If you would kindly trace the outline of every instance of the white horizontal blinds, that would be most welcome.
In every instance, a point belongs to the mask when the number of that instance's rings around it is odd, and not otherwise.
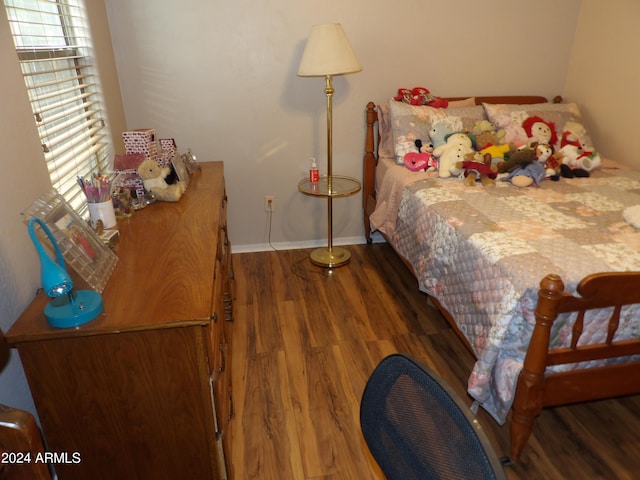
[[[76,180],[77,176],[89,177],[93,174],[107,170],[113,149],[103,107],[98,75],[94,64],[89,29],[82,0],[4,0],[8,17],[42,145],[44,155],[53,185],[77,211],[83,211],[87,205]]]

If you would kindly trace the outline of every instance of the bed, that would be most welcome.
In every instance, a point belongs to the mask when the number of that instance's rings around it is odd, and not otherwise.
[[[400,143],[421,137],[426,142],[436,123],[445,122],[469,132],[480,120],[488,120],[510,142],[526,146],[527,131],[517,130],[523,118],[534,116],[547,120],[558,130],[555,151],[559,151],[565,127],[583,125],[579,106],[555,98],[552,103],[539,96],[448,98],[449,108],[401,105],[393,99],[379,105],[367,104],[363,186],[364,226],[368,242],[374,230],[382,234],[415,275],[421,290],[427,293],[477,359],[468,381],[468,394],[499,423],[507,422],[510,411],[511,460],[518,461],[541,408],[640,392],[640,307],[640,226],[631,215],[640,203],[640,172],[596,155],[598,163],[584,176],[557,179],[522,188],[498,178],[494,187],[470,186],[458,177],[442,178],[438,171],[411,171],[402,163]],[[581,133],[582,146],[591,145],[585,128]]]

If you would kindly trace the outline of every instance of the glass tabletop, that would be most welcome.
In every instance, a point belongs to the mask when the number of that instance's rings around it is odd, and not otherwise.
[[[355,194],[361,189],[361,185],[359,181],[353,178],[345,176],[334,175],[330,178],[327,176],[321,176],[318,183],[311,183],[308,178],[302,179],[298,184],[298,190],[302,193],[315,196],[334,197],[346,197]]]

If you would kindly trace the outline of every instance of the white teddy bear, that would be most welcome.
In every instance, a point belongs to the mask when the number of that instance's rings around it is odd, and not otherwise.
[[[462,173],[462,169],[456,167],[456,162],[464,162],[466,154],[474,152],[471,138],[467,135],[463,133],[455,133],[446,138],[446,143],[435,148],[432,154],[438,158],[438,173],[441,178],[448,178],[452,176],[457,176]]]
[[[564,127],[560,143],[560,151],[564,156],[563,163],[574,169],[578,168],[586,170],[588,172],[600,166],[601,162],[600,156],[590,144],[590,140],[584,126],[578,122],[568,121]]]

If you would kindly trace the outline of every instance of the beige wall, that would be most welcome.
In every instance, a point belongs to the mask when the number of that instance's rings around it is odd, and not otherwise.
[[[598,0],[583,0],[579,18],[579,23],[574,42],[564,95],[569,100],[577,101],[581,106],[593,138],[594,145],[606,156],[640,168],[640,155],[632,142],[638,135],[635,113],[640,111],[640,36],[637,29],[640,18],[640,3],[635,0],[612,0],[605,2]]]
[[[3,146],[0,164],[4,180],[0,212],[0,329],[6,332],[32,299],[39,285],[39,263],[20,213],[51,187],[31,110],[10,32],[4,8],[0,8],[0,89],[2,93],[2,106],[0,110],[0,142]],[[101,1],[89,1],[89,3],[98,59],[98,67],[107,80],[107,107],[112,124],[121,128],[125,125],[122,105],[104,5]],[[0,402],[34,411],[26,381],[16,351],[7,349],[4,343],[0,341]]]
[[[539,94],[551,97],[562,93],[580,4],[580,0],[546,0],[533,3],[523,0],[489,0],[482,2],[443,0],[327,0],[323,2],[272,0],[255,1],[155,0],[107,0],[107,6],[129,128],[154,127],[160,136],[173,136],[181,150],[191,146],[201,160],[224,160],[228,190],[230,234],[235,250],[267,248],[269,224],[263,205],[264,194],[275,194],[277,207],[272,226],[272,241],[280,247],[324,243],[326,236],[326,203],[297,193],[297,181],[308,174],[308,157],[318,157],[321,171],[326,171],[326,132],[324,82],[322,78],[300,78],[295,75],[311,24],[336,21],[342,23],[364,68],[363,72],[334,79],[334,173],[360,177],[364,140],[364,109],[367,102],[386,100],[400,87],[422,86],[441,96],[484,94]],[[338,242],[363,242],[361,199],[360,195],[334,201],[334,234]]]
[[[0,216],[0,330],[6,331],[31,300],[39,284],[39,268],[38,261],[20,214],[33,200],[50,188],[50,184],[28,99],[6,17],[5,9],[0,7],[0,58],[3,66],[0,70],[0,87],[2,91],[0,142],[3,146],[0,165],[4,177]],[[34,411],[28,388],[17,353],[0,342],[0,402]]]

